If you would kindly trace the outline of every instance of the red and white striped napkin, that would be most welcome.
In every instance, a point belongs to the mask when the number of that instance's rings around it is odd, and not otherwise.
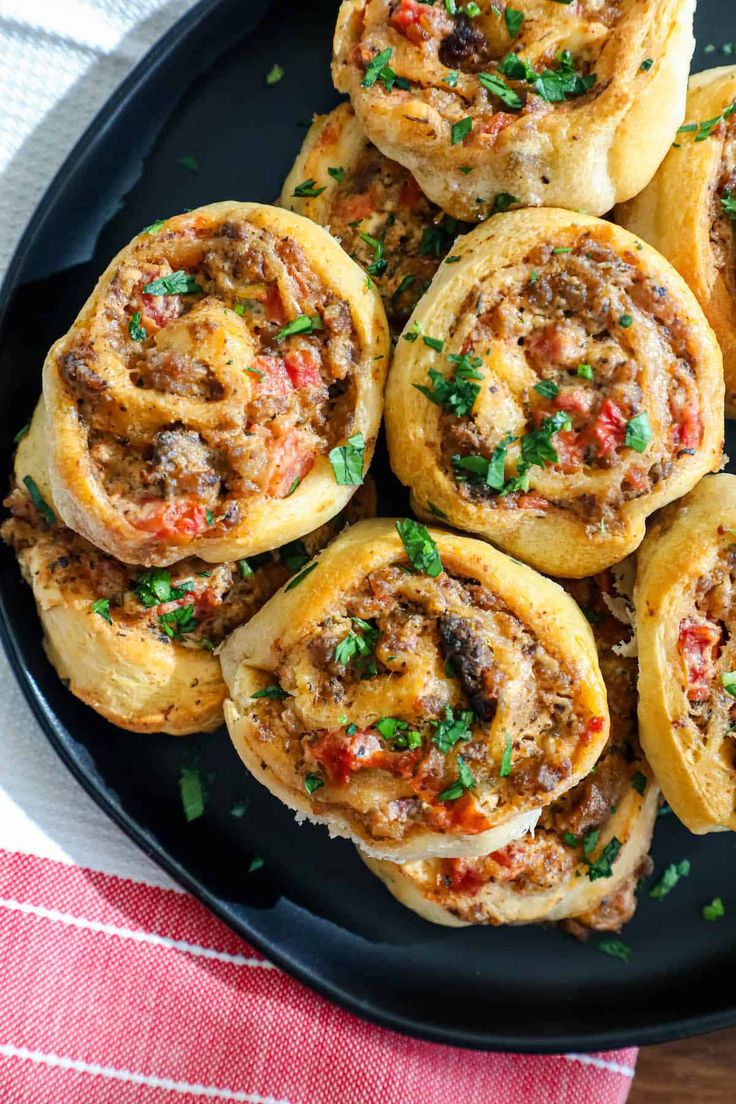
[[[484,1054],[417,1042],[361,1021],[316,996],[272,966],[172,883],[108,821],[67,773],[45,741],[4,660],[0,659],[0,1030],[0,1101],[4,1104],[171,1104],[209,1100],[267,1104],[445,1104],[448,1099],[478,1104],[623,1104],[628,1095],[637,1052],[541,1057]],[[140,56],[193,0],[63,0],[2,0],[0,20],[0,92],[4,109],[0,131],[0,271],[48,182],[85,125]]]

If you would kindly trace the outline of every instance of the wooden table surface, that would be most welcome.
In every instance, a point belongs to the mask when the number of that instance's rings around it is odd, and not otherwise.
[[[736,1100],[736,1029],[698,1037],[656,1047],[644,1048],[640,1051],[637,1073],[628,1104],[733,1104]]]

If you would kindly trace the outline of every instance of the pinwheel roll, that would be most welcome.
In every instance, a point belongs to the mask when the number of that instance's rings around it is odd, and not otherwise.
[[[690,494],[658,516],[639,552],[635,599],[640,666],[639,719],[642,744],[658,782],[674,812],[690,830],[699,834],[722,829],[736,830],[735,796],[736,792],[736,595],[736,476],[720,475],[703,480]]]
[[[577,935],[589,929],[618,931],[636,911],[636,881],[649,870],[648,852],[660,794],[640,750],[636,729],[636,660],[630,657],[629,602],[616,590],[616,582],[609,571],[597,579],[580,580],[568,586],[592,624],[608,696],[611,724],[611,737],[592,773],[542,812],[534,833],[480,858],[429,859],[402,864],[362,857],[397,899],[429,921],[450,926],[563,921]]]
[[[366,137],[349,103],[343,103],[328,115],[316,117],[282,191],[281,204],[327,227],[349,254],[363,266],[380,291],[394,335],[398,334],[448,252],[457,235],[469,228],[444,213],[424,196],[407,169],[385,157]]]
[[[578,0],[569,4],[544,0],[520,0],[514,4],[422,3],[418,0],[342,0],[334,41],[333,78],[337,89],[350,95],[361,125],[382,153],[409,168],[426,195],[457,219],[484,219],[501,196],[514,197],[524,205],[562,206],[601,215],[619,201],[633,197],[648,183],[667,151],[684,116],[687,76],[694,43],[692,28],[695,0]]]
[[[676,271],[652,249],[616,226],[582,215],[551,209],[532,209],[499,215],[454,243],[458,263],[443,266],[416,310],[397,347],[387,389],[386,418],[391,466],[411,491],[415,510],[480,534],[546,573],[583,578],[621,560],[641,543],[647,514],[686,492],[706,473],[721,465],[723,429],[723,388],[721,352],[696,300]]]
[[[341,536],[227,642],[220,657],[231,697],[225,704],[226,721],[236,749],[252,774],[298,814],[327,825],[333,835],[347,836],[374,856],[400,859],[484,854],[524,834],[537,821],[541,809],[577,783],[591,768],[606,741],[609,726],[605,692],[589,627],[571,599],[556,585],[481,542],[426,529],[414,521],[364,521]]]
[[[67,335],[53,346],[44,365],[44,396],[49,415],[49,469],[54,501],[64,522],[101,549],[125,562],[163,567],[192,554],[215,563],[257,554],[302,536],[338,513],[347,504],[369,463],[380,421],[388,339],[384,309],[362,272],[324,229],[289,211],[251,203],[222,202],[147,227],[111,263]]]
[[[171,568],[138,569],[114,559],[62,524],[58,516],[45,467],[46,416],[42,402],[38,407],[29,432],[19,445],[15,470],[16,487],[7,501],[13,516],[2,525],[2,538],[15,549],[24,578],[32,587],[43,628],[47,657],[74,694],[115,725],[136,732],[161,731],[177,735],[214,729],[223,722],[222,705],[226,693],[219,662],[212,651],[234,627],[247,621],[289,577],[299,570],[320,547],[338,533],[345,521],[374,513],[374,492],[370,482],[361,487],[343,513],[304,539],[292,542],[275,552],[214,566],[191,556]]]
[[[693,290],[714,329],[723,353],[728,415],[736,417],[736,258],[734,248],[734,224],[736,209],[736,67],[724,67],[700,73],[691,79],[684,127],[650,184],[639,196],[616,210],[616,220],[651,244],[672,262]]]

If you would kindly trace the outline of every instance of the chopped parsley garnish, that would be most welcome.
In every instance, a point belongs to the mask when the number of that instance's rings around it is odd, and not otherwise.
[[[722,918],[725,914],[725,907],[721,897],[715,897],[710,904],[703,905],[702,912],[703,918],[708,921],[715,921]]]
[[[415,274],[406,274],[401,280],[391,297],[392,301],[396,301],[399,297],[413,285],[416,279]]]
[[[283,67],[277,63],[274,63],[266,77],[266,84],[269,86],[273,86],[281,81],[285,73]]]
[[[583,850],[585,857],[591,854],[597,845],[600,835],[600,829],[594,829],[585,834],[583,838]]]
[[[597,949],[610,956],[628,963],[631,953],[631,948],[628,944],[617,938],[607,938],[599,941],[596,945]]]
[[[563,832],[563,840],[565,844],[571,847],[576,848],[580,845],[580,838],[576,835],[572,833],[568,832]]]
[[[633,317],[628,314],[622,314],[619,318],[619,325],[625,329],[630,327],[633,323]]]
[[[112,624],[112,619],[110,613],[110,600],[106,598],[100,598],[91,603],[91,611],[104,619],[108,624]]]
[[[199,173],[199,164],[196,158],[190,155],[186,155],[178,159],[178,163],[187,170],[195,174]]]
[[[451,89],[456,87],[459,74],[457,70],[450,70],[446,77],[442,78],[443,82],[447,84]]]
[[[302,540],[295,540],[282,547],[279,552],[279,558],[290,571],[298,571],[309,562],[310,556]]]
[[[340,485],[359,485],[363,483],[363,473],[365,450],[365,443],[362,433],[359,432],[348,438],[346,445],[334,447],[329,453],[328,457],[332,467],[336,483]]]
[[[431,513],[436,517],[441,520],[448,521],[448,515],[433,503],[429,502],[427,507],[430,513]]]
[[[403,519],[396,522],[396,528],[412,566],[417,572],[436,577],[442,573],[443,567],[438,549],[426,527],[411,519]]]
[[[515,38],[518,34],[525,19],[524,13],[514,8],[506,8],[504,12],[505,23],[509,34],[511,38]]]
[[[414,343],[421,336],[423,344],[437,352],[442,352],[444,348],[444,341],[425,334],[421,323],[415,321],[409,331],[402,335],[403,339],[409,343]]]
[[[339,183],[341,183],[345,180],[346,170],[340,166],[338,167],[327,167],[328,174]]]
[[[296,476],[292,483],[286,492],[285,497],[287,498],[294,494],[294,493],[300,485],[302,481],[302,476]]]
[[[721,680],[724,690],[731,696],[736,697],[736,671],[724,672],[721,676]]]
[[[365,232],[361,232],[360,237],[373,251],[373,260],[366,270],[370,276],[379,276],[383,274],[387,267],[387,262],[384,257],[384,241]]]
[[[20,442],[29,432],[31,423],[29,421],[15,434],[13,440],[15,444],[19,444]]]
[[[393,49],[388,47],[373,58],[367,67],[362,86],[368,88],[374,86],[378,80],[383,84],[386,91],[390,92],[394,85],[405,90],[411,86],[406,78],[398,77],[388,63],[393,54]]]
[[[641,795],[644,794],[647,784],[647,778],[642,772],[637,772],[632,776],[631,783],[632,787]]]
[[[460,755],[457,758],[458,778],[447,788],[438,794],[438,800],[443,802],[457,800],[467,791],[471,789],[476,785],[475,780],[470,769]]]
[[[128,326],[129,335],[133,341],[140,342],[144,341],[147,337],[147,333],[141,322],[141,312],[137,311],[133,313]]]
[[[190,765],[180,767],[179,782],[179,790],[185,817],[188,822],[194,821],[203,815],[205,807],[205,796],[199,765]]]
[[[51,525],[55,525],[57,520],[54,512],[43,497],[34,479],[30,475],[26,475],[22,480],[27,489],[32,502],[38,512],[45,521]]]
[[[553,399],[559,394],[559,386],[554,381],[548,380],[540,380],[540,382],[534,385],[533,389],[543,397]]]
[[[140,232],[141,235],[146,234],[154,237],[166,224],[166,220],[156,220],[151,224],[143,228]]]
[[[310,316],[302,314],[298,316],[279,330],[276,335],[276,340],[280,341],[290,336],[300,334],[309,334],[324,329],[322,319],[318,316]]]
[[[293,196],[299,198],[310,198],[319,196],[326,190],[326,186],[317,187],[316,182],[314,178],[309,178],[300,184],[294,189]]]
[[[244,799],[233,804],[230,809],[230,815],[240,820],[245,814],[249,808],[250,802],[248,799]]]
[[[335,647],[333,657],[335,663],[343,667],[347,667],[353,664],[366,675],[371,676],[377,673],[376,664],[372,657],[374,649],[380,635],[380,631],[375,625],[356,617],[350,619],[358,632],[350,631]]]
[[[724,214],[728,217],[736,220],[736,194],[730,190],[726,190],[721,198],[721,207]]]
[[[320,788],[324,786],[324,779],[318,774],[314,773],[310,773],[305,776],[304,784],[306,792],[311,795]]]
[[[254,855],[251,860],[246,873],[253,873],[261,869],[264,865],[264,859],[260,856]]]
[[[476,484],[483,483],[492,489],[500,493],[510,493],[507,488],[509,483],[514,483],[514,489],[520,489],[516,484],[516,480],[505,481],[505,466],[508,445],[516,439],[508,433],[501,441],[493,451],[490,458],[477,455],[464,456],[456,455],[451,458],[457,479]],[[524,472],[528,470],[528,465]]]
[[[660,880],[649,892],[649,896],[657,900],[661,900],[668,895],[671,890],[675,887],[682,877],[688,876],[690,872],[690,864],[689,860],[683,860],[678,863],[672,863],[666,869]]]
[[[645,451],[652,438],[652,429],[646,412],[643,412],[630,420],[627,424],[624,443],[626,447],[631,448],[640,453]]]
[[[456,145],[464,141],[471,131],[473,126],[473,121],[471,117],[466,117],[451,126],[451,145]]]
[[[414,750],[422,746],[423,741],[420,732],[415,729],[410,729],[408,723],[397,718],[385,717],[377,721],[373,726],[387,742],[391,744],[394,750],[403,750],[407,749]]]
[[[181,640],[184,636],[193,632],[198,627],[198,622],[194,616],[194,605],[184,605],[158,616],[159,626],[170,640]]]
[[[160,604],[180,599],[194,590],[194,583],[190,580],[186,580],[178,586],[172,586],[170,572],[163,568],[153,568],[144,572],[135,582],[134,589],[139,600],[147,609]]]
[[[557,452],[551,443],[552,436],[562,430],[569,430],[572,424],[569,414],[564,411],[558,411],[553,415],[543,420],[539,428],[528,432],[521,439],[521,449],[522,461],[529,465],[543,466],[548,463],[557,463],[559,458]]]
[[[611,876],[613,872],[613,864],[622,846],[621,842],[614,836],[603,849],[597,860],[589,864],[588,871],[588,876],[590,881],[594,881],[602,878],[607,878]]]
[[[594,376],[594,372],[592,367],[590,364],[582,363],[577,366],[576,373],[578,377],[589,380],[593,380]]]
[[[436,727],[432,738],[434,743],[443,754],[447,754],[455,745],[460,740],[468,741],[472,735],[470,727],[474,719],[473,711],[461,711],[455,714],[451,706],[447,704],[444,711],[444,718],[434,723]]]
[[[177,270],[169,275],[157,278],[144,286],[143,293],[158,296],[199,294],[203,290],[194,277],[183,270]]]
[[[521,97],[505,83],[504,79],[496,74],[490,74],[481,72],[478,75],[479,82],[489,91],[503,102],[507,106],[513,109],[519,109],[522,105]]]
[[[511,734],[505,732],[506,738],[506,742],[503,753],[499,773],[500,777],[506,777],[511,773],[513,746],[513,740]]]
[[[254,574],[254,572],[267,563],[272,562],[272,557],[270,553],[262,553],[249,558],[237,561],[240,573],[242,579],[250,579]]]
[[[647,58],[641,63],[640,68],[641,71],[649,71],[652,67],[654,63],[654,58]]]
[[[289,591],[297,586],[318,566],[316,562],[306,567],[303,572],[291,579],[289,583],[285,586],[285,591]]]
[[[718,115],[710,119],[703,121],[685,124],[678,129],[679,134],[693,133],[695,136],[694,141],[698,142],[706,140],[712,133],[719,124],[736,112],[736,99],[722,112]]]
[[[445,254],[458,235],[459,225],[458,221],[451,216],[446,216],[437,224],[423,229],[420,245],[420,255],[425,256],[435,256],[438,260]]]
[[[548,68],[539,73],[524,59],[513,53],[506,55],[499,64],[499,70],[504,76],[532,84],[536,93],[547,102],[562,102],[567,99],[578,97],[586,93],[596,82],[596,74],[582,76],[575,72],[572,55],[569,50],[563,50],[557,57],[557,68]]]
[[[491,206],[491,215],[505,212],[509,210],[512,204],[520,202],[518,198],[511,194],[506,192],[501,192],[496,195]]]
[[[266,698],[275,699],[284,699],[289,695],[276,683],[272,683],[255,692],[250,696],[253,700]]]
[[[431,387],[414,384],[415,388],[423,394],[432,402],[441,407],[447,412],[462,417],[470,413],[481,388],[474,381],[480,380],[484,377],[476,370],[482,365],[482,359],[465,354],[459,355],[452,354],[447,357],[455,366],[454,378],[450,379],[437,370],[429,369],[428,374],[431,381]]]

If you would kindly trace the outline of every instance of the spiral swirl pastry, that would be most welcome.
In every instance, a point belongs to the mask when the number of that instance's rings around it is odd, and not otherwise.
[[[472,221],[485,218],[502,202],[565,207],[602,215],[616,203],[635,196],[650,180],[665,155],[683,117],[689,66],[694,44],[692,29],[694,0],[526,0],[462,5],[454,1],[423,3],[418,0],[342,0],[334,39],[333,78],[337,89],[349,94],[366,134],[386,156],[409,168],[425,194],[455,218]]]
[[[687,496],[658,516],[639,552],[635,599],[640,666],[639,719],[642,744],[667,801],[683,823],[692,831],[700,834],[725,828],[736,831],[735,793],[736,659],[736,477],[724,474],[706,478]]]
[[[398,343],[387,388],[386,421],[392,468],[411,491],[415,510],[485,537],[544,572],[565,577],[585,577],[623,559],[643,540],[646,515],[692,488],[702,475],[720,466],[723,434],[722,365],[719,348],[694,296],[674,269],[652,249],[616,226],[582,215],[550,209],[532,209],[499,215],[454,243],[457,264],[443,265]]]
[[[149,226],[111,262],[68,334],[53,346],[44,365],[44,396],[49,415],[49,468],[54,501],[64,522],[101,549],[125,562],[162,567],[191,554],[218,563],[267,551],[312,530],[343,509],[368,467],[380,421],[388,338],[384,309],[362,272],[325,230],[293,213],[258,204],[222,202]]]
[[[616,220],[659,250],[680,272],[694,292],[716,334],[723,354],[727,413],[736,417],[736,256],[733,244],[736,212],[736,67],[724,67],[697,74],[690,82],[685,124],[651,183],[639,196],[616,209]]]
[[[571,599],[555,584],[481,542],[426,529],[414,521],[365,520],[341,536],[227,642],[220,657],[231,697],[225,704],[226,721],[236,749],[252,774],[298,814],[327,825],[333,835],[347,836],[374,856],[404,860],[434,856],[483,855],[524,834],[537,820],[541,810],[587,775],[607,740],[609,724],[605,692],[589,627]]]
[[[514,924],[561,921],[576,935],[589,930],[618,931],[635,913],[637,880],[650,870],[648,854],[660,794],[638,744],[636,721],[636,659],[630,656],[628,602],[616,591],[616,582],[608,571],[596,579],[577,580],[567,586],[591,622],[607,692],[611,724],[610,738],[592,773],[543,811],[533,833],[479,858],[438,858],[399,864],[364,856],[364,860],[400,902],[430,921],[449,926],[472,924]]]
[[[470,227],[445,214],[425,197],[407,169],[384,156],[366,137],[349,103],[343,103],[328,115],[316,117],[283,188],[280,203],[330,229],[346,251],[366,270],[382,297],[392,331],[397,337],[458,235]]]
[[[51,492],[45,460],[46,414],[40,402],[29,431],[19,445],[15,467],[15,487],[5,504],[13,512],[0,531],[3,538],[16,552],[22,574],[32,588],[44,632],[44,645],[50,661],[73,694],[114,724],[134,732],[163,732],[179,735],[211,730],[223,723],[222,706],[226,691],[215,649],[232,629],[244,623],[347,522],[375,513],[375,492],[370,479],[353,497],[344,511],[318,530],[277,550],[234,562],[212,565],[195,557],[186,558],[171,568],[144,569],[125,564],[101,551],[61,522]]]

